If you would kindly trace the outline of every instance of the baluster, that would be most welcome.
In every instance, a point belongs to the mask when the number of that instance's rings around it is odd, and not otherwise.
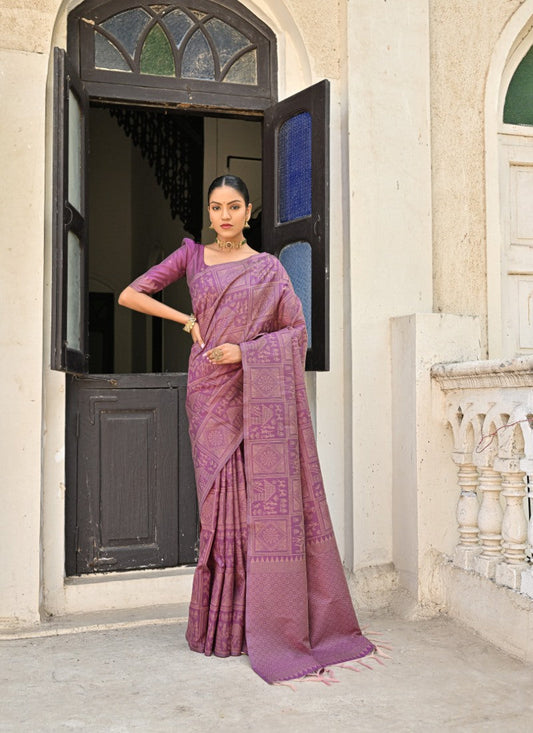
[[[455,452],[452,459],[459,465],[458,474],[458,482],[461,492],[457,505],[456,514],[459,531],[459,541],[454,552],[454,565],[466,570],[472,570],[475,556],[480,553],[478,519],[479,505],[476,491],[478,484],[478,472],[476,468],[471,462],[471,455]]]
[[[533,515],[529,518],[528,527],[528,543],[527,554],[529,558],[529,567],[522,572],[521,584],[520,588],[521,592],[533,598],[533,567],[531,563],[533,562]],[[533,493],[529,492],[528,491],[527,496],[531,505],[533,501]],[[530,481],[533,472],[529,471]]]
[[[524,508],[524,498],[526,494],[526,486],[524,481],[525,473],[520,470],[519,460],[515,459],[496,459],[494,468],[499,468],[502,473],[502,494],[506,501],[502,524],[502,545],[503,561],[496,569],[496,583],[515,589],[520,589],[522,571],[526,568],[527,524]]]
[[[479,536],[481,541],[481,554],[474,559],[474,570],[487,578],[494,578],[496,567],[502,558],[501,547],[502,536],[501,531],[503,513],[500,502],[501,482],[501,473],[488,466],[480,467],[479,491],[483,494],[478,517]]]

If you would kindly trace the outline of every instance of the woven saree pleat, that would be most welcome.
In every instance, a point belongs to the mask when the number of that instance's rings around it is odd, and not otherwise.
[[[202,522],[199,559],[193,583],[193,590],[189,613],[189,623],[186,637],[192,650],[223,657],[240,654],[246,650],[244,635],[245,609],[246,521],[246,490],[242,452],[240,446],[221,470],[202,508]]]

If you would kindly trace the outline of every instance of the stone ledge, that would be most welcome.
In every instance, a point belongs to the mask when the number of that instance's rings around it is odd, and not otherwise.
[[[517,387],[533,387],[533,357],[524,356],[508,360],[485,360],[455,363],[442,363],[433,365],[431,369],[431,375],[439,384],[444,391],[467,389],[476,389],[498,387],[502,388]]]

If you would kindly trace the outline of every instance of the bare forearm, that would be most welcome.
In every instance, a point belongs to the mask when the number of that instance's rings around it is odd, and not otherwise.
[[[121,305],[142,313],[167,319],[184,325],[189,320],[190,316],[179,311],[159,301],[144,293],[141,293],[128,286],[121,293],[117,301]]]

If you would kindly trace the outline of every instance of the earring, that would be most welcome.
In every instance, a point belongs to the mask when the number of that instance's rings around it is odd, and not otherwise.
[[[250,228],[250,224],[249,224],[248,220],[246,220],[243,228],[246,229],[246,228]]]
[[[213,229],[215,229],[212,223],[213,222],[210,222],[209,229],[215,230]]]

